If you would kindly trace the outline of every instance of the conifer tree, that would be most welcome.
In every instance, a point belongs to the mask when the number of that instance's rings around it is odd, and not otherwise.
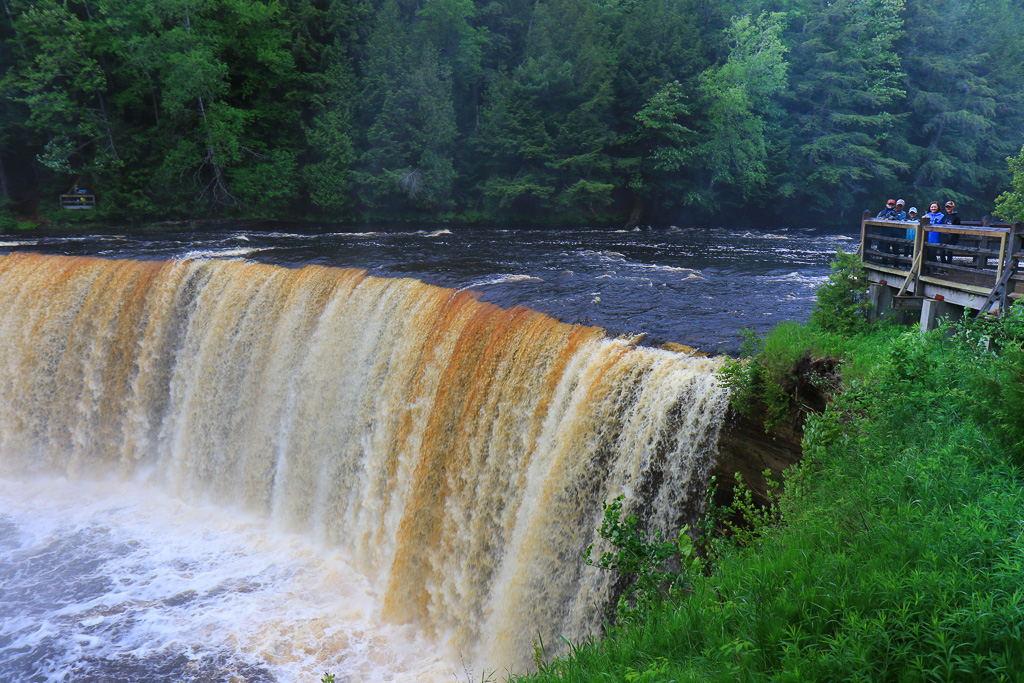
[[[573,216],[599,215],[612,203],[617,174],[609,148],[613,140],[613,89],[614,65],[612,45],[593,5],[581,0],[554,0],[538,4],[524,61],[514,72],[500,75],[493,81],[479,145],[480,153],[504,159],[505,167],[500,171],[492,166],[480,189],[490,205],[533,211],[555,208]]]
[[[905,94],[899,86],[903,75],[896,47],[903,38],[902,25],[903,0],[808,0],[801,4],[791,31],[793,72],[801,75],[794,81],[787,106],[796,115],[788,131],[792,153],[789,175],[780,188],[784,195],[798,194],[814,213],[835,214],[859,207],[869,194],[895,185],[897,174],[909,168],[897,139],[900,106]]]
[[[331,0],[328,7],[321,10],[303,0],[300,12],[295,12],[296,19],[300,17],[294,50],[300,53],[310,89],[309,100],[309,120],[304,126],[307,148],[303,159],[302,172],[311,204],[336,218],[343,218],[352,207],[352,168],[357,159],[355,116],[358,83],[353,56],[358,50],[358,28],[370,15],[372,8],[363,0]]]
[[[949,198],[968,206],[990,186],[1004,179],[1005,168],[1001,160],[1017,148],[1012,135],[997,135],[996,128],[1001,124],[1020,133],[1024,130],[1020,87],[1024,74],[1020,67],[1024,59],[1024,8],[997,1],[967,4],[946,0],[909,4],[906,24],[913,27],[899,47],[907,74],[908,116],[904,130],[911,168],[908,183],[917,196]],[[993,51],[1001,49],[1009,53],[994,61]]]

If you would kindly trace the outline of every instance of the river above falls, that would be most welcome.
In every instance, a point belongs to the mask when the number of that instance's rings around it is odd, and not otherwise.
[[[602,326],[611,336],[645,334],[644,343],[678,342],[714,353],[736,353],[741,340],[740,330],[747,328],[763,333],[782,320],[806,320],[813,306],[815,291],[828,274],[828,265],[837,248],[853,249],[854,236],[784,228],[773,231],[681,228],[630,231],[601,229],[545,230],[479,228],[374,229],[294,228],[259,229],[241,224],[204,231],[166,230],[63,236],[0,236],[0,254],[21,251],[114,258],[159,259],[203,258],[242,259],[290,267],[312,264],[368,270],[370,274],[388,277],[413,277],[430,284],[479,292],[481,299],[506,307],[521,305],[546,313],[566,323]]]

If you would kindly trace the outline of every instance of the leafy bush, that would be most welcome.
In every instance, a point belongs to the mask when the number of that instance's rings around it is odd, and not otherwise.
[[[1009,169],[1012,173],[1011,189],[1005,192],[996,198],[995,214],[1007,220],[1024,220],[1024,146],[1018,156],[1007,158]]]
[[[1024,411],[1020,410],[1024,402],[1024,302],[1018,301],[1007,310],[1005,315],[997,317],[966,318],[952,326],[954,347],[960,352],[957,362],[967,380],[964,391],[968,394],[964,404],[987,438],[991,439],[1005,455],[1018,465],[1024,465]]]
[[[753,330],[744,328],[740,333],[744,340],[741,345],[740,358],[734,359],[726,359],[716,375],[718,382],[729,391],[731,404],[733,408],[747,415],[752,415],[758,399],[757,390],[762,381],[763,366],[755,361],[763,348],[764,339]]]
[[[812,312],[811,319],[814,324],[824,331],[852,335],[863,332],[867,325],[870,306],[868,299],[868,281],[861,261],[855,253],[847,253],[839,249],[830,266],[831,271],[827,280],[818,290],[816,303]]]
[[[26,230],[36,227],[32,223],[24,221],[19,221],[14,214],[0,206],[0,233],[11,232],[22,230]]]
[[[617,623],[622,624],[642,619],[664,600],[676,605],[703,567],[689,535],[690,526],[683,526],[674,542],[662,540],[660,531],[655,531],[650,538],[638,529],[639,519],[636,515],[621,516],[624,496],[619,496],[610,503],[603,502],[604,517],[598,534],[612,546],[613,550],[603,552],[596,562],[592,559],[593,544],[586,549],[584,563],[620,574],[627,582],[627,588],[617,604]]]
[[[730,402],[733,408],[753,419],[763,418],[766,433],[770,433],[793,414],[793,398],[799,398],[800,387],[811,383],[827,395],[837,388],[833,370],[841,361],[842,339],[839,335],[793,322],[782,322],[764,339],[751,330],[744,330],[743,358],[726,360],[716,376],[721,385],[730,390]],[[812,359],[826,359],[825,363],[815,363]]]
[[[793,322],[782,322],[766,338],[760,338],[755,331],[744,329],[740,359],[727,359],[716,377],[730,392],[730,400],[733,408],[754,419],[761,408],[766,432],[770,433],[791,415],[793,391],[803,378],[797,376],[798,360],[809,355],[816,358],[832,357],[845,360],[850,339],[869,331],[867,313],[870,307],[867,297],[868,281],[858,255],[838,250],[827,281],[820,287],[810,323],[806,325]],[[838,388],[830,378],[809,377],[809,381],[820,381],[826,394]],[[859,367],[854,373],[865,371]]]

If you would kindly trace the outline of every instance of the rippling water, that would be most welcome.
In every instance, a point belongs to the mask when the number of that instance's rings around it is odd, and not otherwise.
[[[63,237],[0,237],[0,254],[18,249],[67,254],[154,259],[185,258],[223,258],[246,259],[288,266],[312,264],[364,268],[374,275],[415,277],[431,284],[477,290],[483,299],[505,306],[522,305],[550,314],[564,322],[603,326],[612,335],[646,333],[646,343],[679,342],[711,352],[736,352],[743,327],[765,332],[778,321],[807,319],[816,289],[827,275],[829,262],[837,247],[853,249],[853,235],[820,234],[813,231],[783,229],[772,232],[715,229],[613,230],[507,230],[474,228],[344,231],[302,228],[267,231],[241,227],[200,232],[144,232]]]

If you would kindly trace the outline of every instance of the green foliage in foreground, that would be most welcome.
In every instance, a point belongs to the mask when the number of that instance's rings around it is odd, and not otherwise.
[[[611,627],[604,640],[574,648],[570,656],[544,665],[542,672],[519,680],[600,681],[798,681],[849,680],[938,681],[1018,680],[1024,663],[1024,422],[1019,413],[1024,386],[1023,311],[1018,310],[997,323],[961,323],[925,336],[895,327],[876,328],[844,342],[847,376],[843,390],[824,413],[810,417],[805,429],[803,466],[789,473],[776,522],[744,545],[724,545],[705,575],[690,582],[691,593],[678,604],[664,600],[638,620]],[[835,338],[810,326],[777,329],[763,344],[767,350],[783,339],[806,348],[832,346]]]
[[[689,525],[683,525],[675,541],[663,541],[659,530],[655,532],[653,539],[648,540],[645,534],[637,528],[639,520],[635,515],[622,516],[623,495],[604,505],[604,519],[598,534],[615,549],[603,552],[596,561],[592,558],[593,544],[587,548],[584,558],[586,564],[615,572],[630,579],[631,583],[619,600],[617,607],[617,620],[620,625],[644,617],[664,601],[675,605],[692,590],[692,581],[704,568],[689,534]],[[679,558],[678,567],[669,565],[674,556]]]
[[[1007,161],[1012,175],[1011,189],[1005,192],[996,199],[996,205],[995,214],[1007,220],[1024,220],[1024,146],[1017,157],[1009,157]]]

